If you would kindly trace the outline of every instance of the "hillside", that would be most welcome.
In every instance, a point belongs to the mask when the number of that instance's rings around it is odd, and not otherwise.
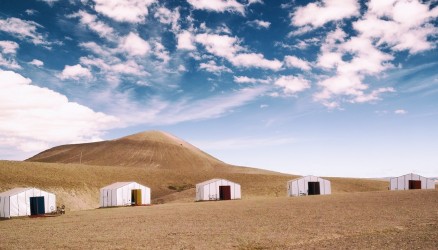
[[[153,203],[192,202],[195,198],[195,184],[212,178],[224,178],[240,183],[242,187],[243,199],[252,199],[262,197],[279,197],[286,196],[286,182],[297,176],[253,168],[233,166],[225,163],[211,156],[190,144],[167,133],[156,131],[149,131],[128,136],[118,139],[99,142],[58,146],[42,152],[30,158],[26,162],[8,161],[0,161],[0,192],[16,187],[33,186],[47,190],[57,194],[59,204],[65,204],[69,210],[78,210],[94,208],[99,206],[99,189],[114,182],[125,181],[135,181],[151,188]],[[341,178],[329,178],[332,182],[332,192],[336,193],[386,190],[388,185],[387,181]]]
[[[112,140],[99,142],[78,144],[64,145],[55,147],[42,152],[26,160],[32,162],[63,163],[69,163],[93,165],[108,166],[127,166],[140,167],[150,169],[169,169],[176,170],[178,169],[198,171],[204,170],[221,170],[228,165],[211,156],[188,143],[167,133],[159,131],[148,131]]]

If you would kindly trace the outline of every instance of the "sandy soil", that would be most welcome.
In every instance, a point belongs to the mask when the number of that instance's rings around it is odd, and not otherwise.
[[[234,201],[173,203],[143,207],[134,207],[112,208],[73,212],[54,218],[22,218],[0,221],[0,249],[58,248],[91,249],[137,249],[141,248],[152,249],[310,249],[438,249],[438,190],[417,190],[413,191],[390,191],[351,193],[340,193],[327,196],[314,196],[290,198],[258,198]]]

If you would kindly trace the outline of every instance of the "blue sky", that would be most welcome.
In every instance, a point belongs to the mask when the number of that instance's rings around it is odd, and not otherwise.
[[[413,172],[427,176],[438,176],[438,105],[437,2],[411,0],[335,1],[192,0],[178,1],[131,0],[41,0],[29,1],[1,0],[0,6],[0,159],[22,160],[54,145],[111,139],[146,130],[164,130],[177,136],[228,163],[304,175],[373,177],[392,176]]]

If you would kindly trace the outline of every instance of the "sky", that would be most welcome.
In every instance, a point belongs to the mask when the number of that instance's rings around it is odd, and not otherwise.
[[[438,61],[437,36],[438,1],[398,0],[329,0],[309,1],[287,0],[187,0],[176,1],[130,0],[0,0],[0,160],[23,160],[41,151],[56,145],[108,140],[147,130],[163,130],[183,139],[227,163],[267,169],[290,174],[351,177],[381,177],[396,176],[412,172],[430,177],[438,176]]]

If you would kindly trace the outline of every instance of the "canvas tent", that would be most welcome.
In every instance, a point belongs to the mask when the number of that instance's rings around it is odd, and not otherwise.
[[[196,185],[196,201],[220,200],[226,200],[241,199],[241,187],[239,184],[223,179],[213,179],[200,183]]]
[[[151,197],[150,188],[142,185],[135,182],[117,182],[110,185],[104,187],[100,189],[100,207],[126,206],[129,205],[149,205]]]
[[[331,194],[331,184],[328,180],[318,177],[309,175],[307,176],[288,181],[287,186],[288,196],[292,196],[313,195],[326,195]]]
[[[7,218],[19,216],[39,215],[49,213],[56,210],[56,197],[54,194],[35,188],[29,187],[27,188],[15,188],[5,192],[0,193],[0,218]]]
[[[390,179],[390,190],[401,190],[420,189],[435,189],[435,184],[434,180],[430,179],[427,178],[416,174],[411,173],[409,174],[408,174],[393,178]]]

